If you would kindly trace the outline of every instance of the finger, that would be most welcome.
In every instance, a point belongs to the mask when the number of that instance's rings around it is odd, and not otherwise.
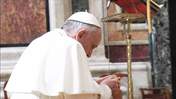
[[[114,75],[109,75],[108,78],[111,79],[115,79],[118,78]]]
[[[120,80],[118,78],[117,78],[110,79],[116,83],[120,84]]]

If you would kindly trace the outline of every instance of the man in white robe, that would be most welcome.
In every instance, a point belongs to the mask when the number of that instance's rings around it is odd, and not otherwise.
[[[92,93],[101,93],[101,99],[110,99],[112,95],[111,89],[117,84],[117,79],[110,76],[107,80],[102,80],[99,84],[94,81],[89,70],[87,62],[87,57],[90,57],[93,49],[99,45],[101,39],[100,26],[96,18],[92,14],[85,12],[77,12],[70,17],[65,23],[61,29],[56,29],[52,31],[48,32],[34,40],[30,43],[21,56],[15,67],[7,84],[5,89],[9,94],[11,99],[55,99],[54,97],[59,95],[59,92],[72,93],[83,93],[87,92]]]

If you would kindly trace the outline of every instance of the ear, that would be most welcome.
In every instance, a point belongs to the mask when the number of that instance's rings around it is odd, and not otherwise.
[[[77,40],[82,38],[83,36],[84,34],[85,36],[86,30],[84,29],[80,29],[77,34],[76,37]]]

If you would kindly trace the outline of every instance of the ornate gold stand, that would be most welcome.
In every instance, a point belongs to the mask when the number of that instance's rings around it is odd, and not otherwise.
[[[141,22],[145,20],[145,16],[141,14],[137,14],[121,13],[123,14],[118,14],[111,16],[110,16],[103,18],[102,19],[103,22],[121,22],[123,25],[123,32],[125,33],[127,46],[127,65],[128,81],[128,99],[132,99],[134,98],[133,93],[133,81],[132,76],[131,61],[132,63],[131,54],[132,50],[131,45],[131,35],[129,34],[130,32],[130,23],[139,22]],[[127,28],[126,26],[127,24]]]
[[[128,80],[128,99],[133,99],[134,98],[133,93],[133,82],[132,77],[131,62],[131,50],[132,52],[131,43],[131,35],[129,34],[130,30],[130,24],[128,19],[126,20],[127,22],[127,32],[125,33],[127,46],[127,64],[128,68],[127,66]],[[123,31],[126,31],[126,28],[124,28],[125,30]]]

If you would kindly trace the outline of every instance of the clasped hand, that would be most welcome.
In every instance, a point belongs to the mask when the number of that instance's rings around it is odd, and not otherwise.
[[[104,75],[104,76],[99,78],[97,81],[97,83],[101,84],[105,84],[111,88],[113,99],[122,99],[122,96],[120,88],[120,81],[122,77],[127,76],[127,75],[116,73],[117,74],[108,75]]]

